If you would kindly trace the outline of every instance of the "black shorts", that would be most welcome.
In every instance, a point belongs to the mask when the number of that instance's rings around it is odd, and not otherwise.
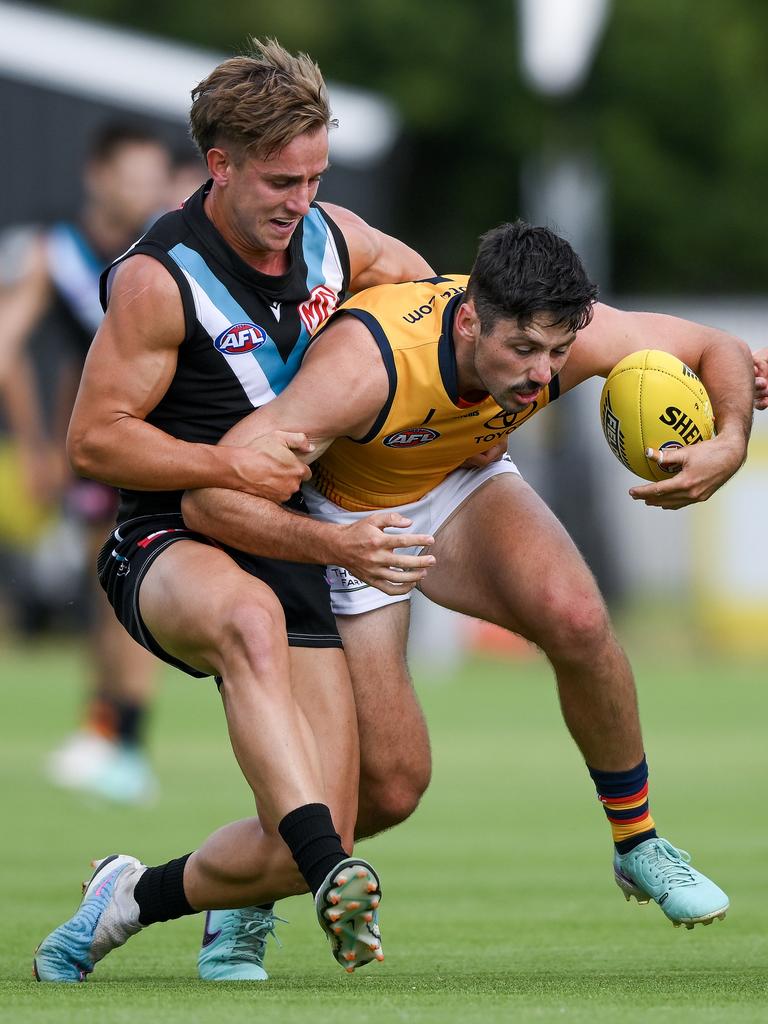
[[[195,677],[203,677],[208,674],[192,668],[164,651],[152,636],[142,620],[139,609],[139,589],[145,574],[157,556],[171,544],[180,540],[190,540],[218,547],[229,555],[240,568],[261,580],[275,593],[284,609],[289,646],[340,649],[342,645],[330,605],[330,593],[323,566],[281,561],[254,556],[220,544],[186,527],[180,514],[160,514],[131,519],[117,527],[107,539],[98,556],[97,569],[99,580],[121,624],[138,643],[162,660]]]

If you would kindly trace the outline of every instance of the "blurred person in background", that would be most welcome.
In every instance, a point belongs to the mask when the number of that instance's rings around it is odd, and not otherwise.
[[[117,493],[106,485],[73,477],[65,456],[66,429],[88,349],[103,316],[99,300],[99,276],[104,268],[135,241],[153,219],[184,197],[169,193],[174,184],[169,149],[153,134],[139,125],[107,122],[91,141],[83,171],[84,202],[76,218],[11,236],[16,247],[12,268],[6,267],[0,293],[0,396],[20,460],[25,488],[39,505],[58,510],[81,527],[90,565],[116,512]],[[156,667],[152,659],[117,623],[90,571],[87,648],[91,672],[81,727],[47,758],[46,774],[56,785],[84,790],[117,801],[143,801],[152,797],[157,787],[144,750],[147,707],[153,693]],[[51,395],[42,394],[30,337],[47,316],[60,343]]]
[[[205,181],[207,177],[207,171],[198,153],[194,149],[186,147],[182,150],[177,150],[173,152],[171,170],[166,197],[164,212],[178,209]]]

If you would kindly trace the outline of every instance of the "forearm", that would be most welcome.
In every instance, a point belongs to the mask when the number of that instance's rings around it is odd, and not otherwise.
[[[80,428],[73,420],[67,438],[67,453],[73,469],[79,475],[119,487],[151,491],[216,486],[243,486],[232,465],[234,449],[230,447],[187,442],[171,436],[142,420],[126,416],[98,430]]]
[[[754,371],[751,351],[745,343],[720,331],[709,330],[710,338],[703,348],[699,362],[698,371],[712,402],[718,436],[732,443],[735,450],[741,451],[741,462],[745,457],[752,424],[754,383]]]
[[[238,491],[214,488],[187,491],[182,502],[182,512],[187,526],[236,549],[269,558],[317,564],[336,564],[339,560],[339,540],[341,527],[335,524],[321,522],[254,495]]]

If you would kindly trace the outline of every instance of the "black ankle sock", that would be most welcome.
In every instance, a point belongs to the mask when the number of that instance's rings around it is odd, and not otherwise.
[[[637,834],[623,841],[615,842],[616,851],[621,855],[628,853],[637,846],[650,839],[658,838],[655,828],[650,830]]]
[[[89,705],[87,722],[90,728],[103,736],[127,746],[138,747],[143,746],[147,712],[146,705],[115,697],[106,693],[97,693]]]
[[[197,913],[187,901],[183,885],[183,875],[186,862],[191,853],[160,866],[147,868],[135,886],[134,897],[139,907],[139,922],[144,925],[170,920]]]
[[[289,812],[278,825],[280,834],[288,846],[299,869],[314,896],[328,873],[339,863],[348,856],[342,846],[340,837],[334,828],[329,808],[323,804],[307,804]]]
[[[275,905],[275,901],[270,902],[257,905],[257,909],[258,909],[266,913],[270,913],[273,912]]]
[[[146,706],[121,700],[115,701],[116,709],[116,730],[119,741],[128,746],[139,747],[143,745],[146,720]]]

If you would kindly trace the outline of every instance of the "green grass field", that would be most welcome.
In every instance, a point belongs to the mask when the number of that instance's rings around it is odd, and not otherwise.
[[[348,977],[333,963],[306,896],[281,904],[283,949],[272,948],[268,984],[205,985],[195,979],[200,917],[149,928],[100,964],[86,986],[43,986],[31,979],[31,955],[39,939],[74,910],[90,858],[120,850],[157,863],[192,849],[214,826],[250,813],[249,795],[233,763],[214,687],[168,671],[152,727],[152,751],[164,790],[154,809],[115,809],[55,791],[41,779],[42,757],[73,724],[79,659],[76,647],[53,645],[0,651],[0,770],[2,781],[0,1008],[8,1022],[185,1022],[349,1020],[387,1022],[603,1021],[747,1022],[768,1020],[768,845],[764,794],[768,754],[764,665],[636,659],[652,779],[652,810],[663,834],[695,854],[695,863],[727,889],[733,905],[726,921],[688,931],[672,927],[657,908],[626,904],[611,879],[609,831],[581,761],[563,729],[547,665],[538,659],[519,662],[474,660],[453,680],[420,679],[419,686],[432,727],[435,767],[433,786],[412,821],[364,846],[385,882],[382,924],[386,961]]]

